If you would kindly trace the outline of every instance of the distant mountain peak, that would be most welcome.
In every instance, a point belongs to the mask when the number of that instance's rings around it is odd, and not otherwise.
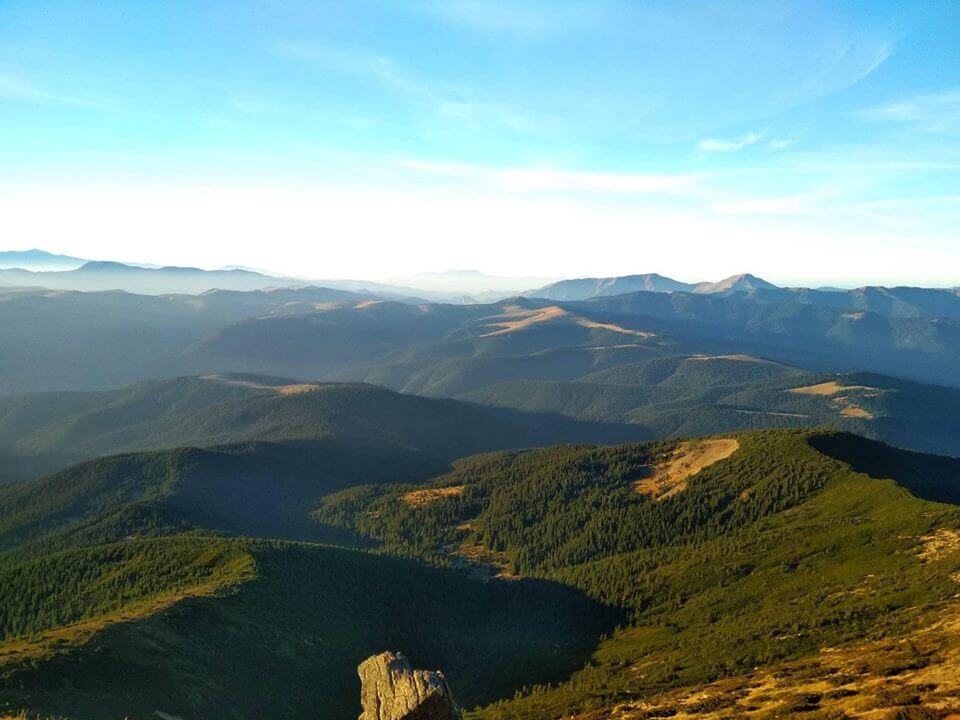
[[[134,270],[138,268],[114,261],[88,261],[75,270],[79,272],[96,272],[113,271]]]
[[[530,297],[539,297],[560,301],[572,301],[637,292],[688,292],[694,289],[695,285],[681,282],[657,273],[649,273],[601,278],[582,278],[558,281],[527,293]]]
[[[86,262],[84,259],[52,253],[36,248],[19,251],[0,251],[0,268],[5,269],[17,268],[30,271],[49,271],[70,270],[78,268]]]
[[[749,273],[741,273],[724,279],[718,282],[709,283],[700,283],[693,292],[702,293],[747,292],[758,290],[769,290],[778,289],[778,286]]]

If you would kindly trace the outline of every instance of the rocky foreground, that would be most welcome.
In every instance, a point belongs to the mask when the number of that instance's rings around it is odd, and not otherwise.
[[[358,671],[361,681],[361,699],[362,713],[359,720],[462,720],[462,714],[453,698],[450,688],[441,672],[414,669],[408,659],[400,653],[385,652],[369,658],[359,665]]]

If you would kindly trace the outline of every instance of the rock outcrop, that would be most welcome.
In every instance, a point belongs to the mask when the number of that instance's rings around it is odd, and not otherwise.
[[[361,681],[361,699],[362,713],[359,720],[462,720],[462,714],[455,702],[444,676],[438,671],[415,670],[408,659],[400,653],[385,652],[369,658],[359,665],[358,670]]]

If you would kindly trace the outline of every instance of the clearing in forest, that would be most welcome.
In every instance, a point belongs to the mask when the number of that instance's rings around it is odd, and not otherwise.
[[[429,488],[413,490],[402,495],[401,499],[408,504],[412,506],[423,506],[445,497],[451,497],[461,495],[464,491],[465,485],[436,488]]]
[[[650,475],[634,482],[633,487],[636,492],[651,496],[659,502],[684,490],[687,486],[687,481],[706,467],[731,456],[739,447],[739,441],[731,438],[715,438],[703,440],[680,442],[669,457],[654,467]]]

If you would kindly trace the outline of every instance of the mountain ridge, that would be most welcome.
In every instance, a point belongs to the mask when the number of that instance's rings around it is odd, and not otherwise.
[[[289,718],[355,716],[357,662],[387,646],[405,646],[420,666],[443,667],[474,718],[524,720],[567,717],[643,717],[636,708],[679,703],[696,717],[725,707],[728,717],[751,717],[748,703],[785,712],[806,677],[843,691],[803,702],[827,711],[836,698],[853,698],[870,709],[896,708],[899,700],[872,692],[876,681],[899,688],[891,667],[943,669],[940,683],[912,691],[925,702],[950,702],[949,659],[906,644],[952,612],[960,550],[946,542],[960,532],[960,460],[903,452],[846,434],[806,430],[725,434],[717,437],[603,447],[581,445],[500,452],[465,458],[429,481],[401,482],[387,470],[373,485],[360,468],[350,483],[319,484],[303,472],[260,474],[276,462],[268,456],[254,463],[243,449],[140,453],[96,460],[57,476],[0,490],[0,579],[5,636],[0,642],[0,708],[101,720],[121,712],[137,720],[161,711],[186,718],[232,707],[243,720],[282,709]],[[376,554],[246,535],[268,532],[268,516],[295,518],[376,544]],[[857,674],[813,675],[823,647],[872,659]],[[42,599],[86,598],[60,617],[81,619],[81,626],[63,627]],[[768,700],[742,690],[759,672],[784,683]],[[695,708],[684,697],[736,687],[725,704]],[[700,449],[721,441],[731,447],[674,476]],[[904,642],[897,655],[863,644]],[[216,470],[217,457],[232,453],[238,465]],[[42,579],[52,577],[62,590],[51,596]],[[424,617],[445,618],[424,634]]]

